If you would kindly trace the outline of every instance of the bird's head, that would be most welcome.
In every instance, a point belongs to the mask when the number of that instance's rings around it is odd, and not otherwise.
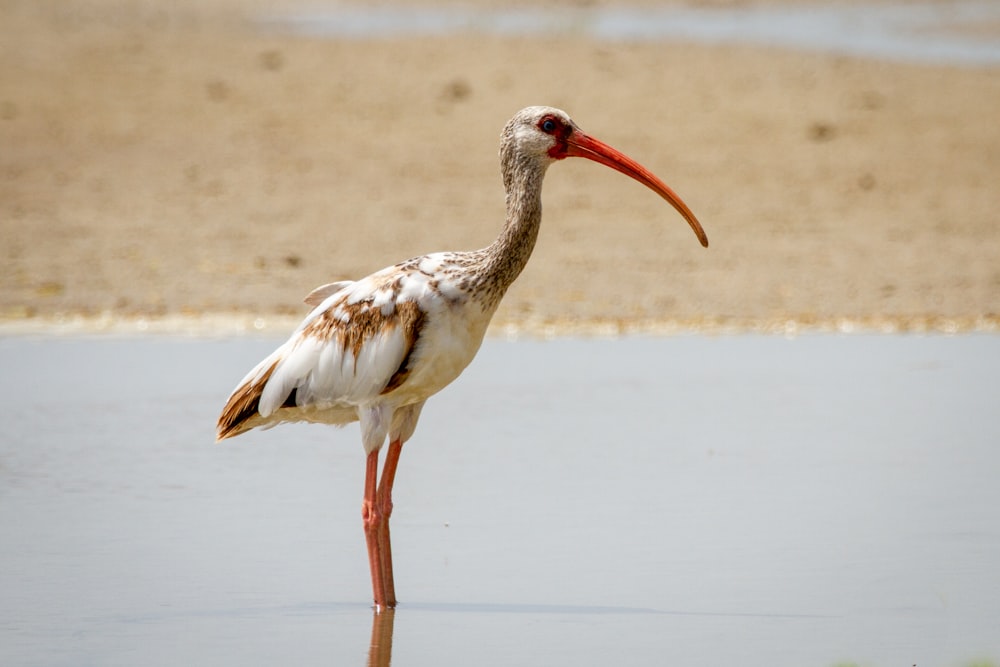
[[[550,107],[540,106],[532,106],[521,110],[507,123],[502,135],[501,152],[506,148],[525,157],[530,158],[549,164],[554,161],[565,157],[566,139],[573,130],[579,131],[570,117],[564,111]]]
[[[708,247],[708,239],[698,220],[676,193],[647,169],[624,154],[583,132],[565,112],[556,108],[541,106],[531,106],[518,111],[504,128],[501,138],[501,158],[505,171],[517,163],[532,163],[543,171],[552,162],[569,157],[580,157],[589,159],[614,169],[640,182],[658,194],[675,208],[689,224],[703,246]]]

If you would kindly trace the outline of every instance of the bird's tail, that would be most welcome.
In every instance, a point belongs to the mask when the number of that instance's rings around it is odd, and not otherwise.
[[[238,435],[255,427],[262,421],[259,412],[259,404],[262,392],[264,388],[278,364],[278,359],[268,358],[252,371],[247,376],[233,392],[229,398],[219,417],[217,425],[217,441]]]

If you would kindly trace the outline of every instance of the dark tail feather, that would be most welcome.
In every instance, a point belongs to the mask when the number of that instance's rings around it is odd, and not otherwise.
[[[261,394],[277,365],[276,360],[263,374],[248,380],[239,386],[229,398],[218,420],[217,427],[217,441],[238,435],[253,428],[255,424],[247,423],[259,414],[258,410]]]

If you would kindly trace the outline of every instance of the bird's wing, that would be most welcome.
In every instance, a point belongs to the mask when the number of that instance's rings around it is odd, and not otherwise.
[[[331,291],[310,314],[286,344],[275,352],[269,378],[262,388],[258,409],[264,418],[289,403],[293,392],[295,407],[323,409],[362,405],[397,387],[405,380],[411,353],[419,337],[425,314],[416,300],[402,298],[407,275],[386,270]]]
[[[329,297],[354,284],[354,281],[346,280],[326,284],[316,288],[309,293],[303,300],[306,304],[314,307],[318,307]]]
[[[396,387],[406,378],[408,359],[419,335],[422,314],[413,302],[399,304],[390,317],[381,316],[381,310],[365,305],[350,309],[347,322],[335,308],[323,312],[283,347],[261,392],[258,410],[264,418],[284,406],[289,406],[294,391],[294,407],[324,409],[362,405],[375,400],[383,393]]]
[[[289,339],[248,373],[232,393],[218,421],[218,439],[227,438],[254,427],[304,419],[332,423],[346,423],[357,418],[356,408],[373,403],[402,384],[410,373],[410,360],[424,322],[424,314],[413,300],[395,303],[391,309],[374,306],[371,298],[353,303],[345,295],[330,303],[317,307]]]
[[[425,321],[436,312],[448,307],[457,294],[452,287],[439,284],[434,271],[446,263],[450,255],[437,254],[411,260],[382,270],[356,282],[345,281],[319,287],[307,299],[318,303],[288,340],[246,375],[231,395],[219,419],[218,436],[221,440],[254,427],[300,419],[343,424],[356,418],[356,408],[371,404],[399,387],[407,380]]]

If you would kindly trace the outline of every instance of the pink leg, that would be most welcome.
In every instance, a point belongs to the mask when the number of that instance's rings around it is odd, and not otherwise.
[[[397,439],[390,443],[381,477],[376,494],[375,501],[376,513],[382,524],[377,532],[378,548],[381,558],[381,579],[383,583],[385,595],[385,604],[392,609],[396,606],[396,601],[392,563],[389,522],[393,507],[391,493],[402,445],[401,441]]]
[[[377,612],[386,606],[386,600],[382,561],[380,550],[380,530],[383,523],[380,518],[376,495],[378,466],[378,450],[372,452],[367,456],[365,486],[362,510],[363,524],[366,540],[373,590],[375,608]]]

